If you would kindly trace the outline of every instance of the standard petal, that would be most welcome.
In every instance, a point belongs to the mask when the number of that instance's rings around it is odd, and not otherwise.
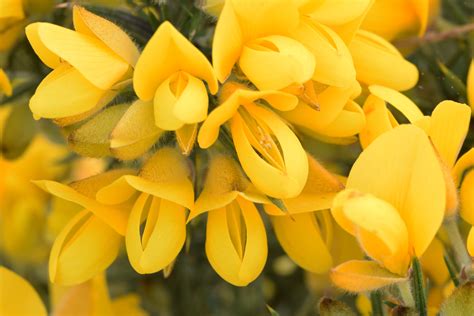
[[[153,97],[157,89],[165,80],[178,71],[184,71],[195,77],[199,78],[206,81],[212,94],[217,93],[217,80],[211,65],[205,56],[177,30],[173,26],[172,24],[166,21],[160,25],[158,29],[149,41],[142,52],[135,68],[133,80],[134,88],[138,96],[145,101],[150,101]]]
[[[393,89],[384,86],[374,85],[370,85],[369,88],[370,93],[375,96],[389,103],[404,115],[411,123],[415,123],[423,118],[423,114],[416,104],[403,94]]]
[[[349,46],[356,70],[358,80],[368,85],[379,85],[389,87],[396,90],[401,91],[407,90],[411,88],[417,83],[419,74],[416,66],[404,59],[404,58],[393,45],[386,41],[382,38],[370,32],[359,30]]]
[[[376,263],[371,261],[357,260],[350,260],[338,266],[332,270],[330,275],[331,279],[336,286],[350,292],[364,292],[376,290],[381,288],[387,286],[402,282],[406,280],[406,278],[400,276],[392,273],[382,268]]]
[[[365,193],[369,193],[393,205],[399,212],[408,229],[410,247],[414,249],[416,255],[421,256],[431,242],[443,219],[446,200],[445,183],[442,170],[437,156],[428,138],[423,130],[413,125],[402,125],[391,130],[378,137],[372,144],[365,149],[354,164],[348,178],[346,187],[358,190]]]
[[[87,112],[95,107],[104,96],[106,91],[96,87],[87,80],[79,71],[67,64],[63,63],[49,74],[45,78],[39,85],[35,93],[30,100],[29,106],[34,115],[39,118],[62,118],[81,114]]]
[[[0,265],[0,314],[5,315],[24,315],[47,316],[47,311],[40,297],[32,286],[24,279],[19,275]]]
[[[321,235],[321,231],[318,223],[313,213],[309,212],[305,213],[282,216],[271,216],[274,229],[279,242],[290,258],[303,268],[313,273],[326,273],[332,267],[332,259],[327,246],[323,240]]]
[[[263,223],[257,210],[251,202],[242,199],[238,199],[238,206],[234,204],[234,209],[227,211],[226,208],[219,209],[209,212],[206,233],[206,252],[209,262],[217,273],[228,282],[237,286],[245,286],[257,278],[263,269],[266,261],[267,253],[267,243],[265,229]],[[238,234],[243,234],[245,239],[236,240],[240,235]],[[236,221],[233,217],[238,215],[241,220]]]
[[[441,101],[433,111],[431,117],[431,123],[429,133],[430,138],[443,161],[448,167],[450,169],[454,166],[465,139],[468,133],[471,115],[471,109],[468,105],[459,103],[452,101]]]
[[[306,154],[297,137],[285,123],[275,114],[261,107],[255,105],[250,108],[251,114],[260,119],[269,127],[280,145],[281,151],[284,161],[284,166],[285,170],[278,169],[263,159],[252,146],[245,132],[243,119],[238,115],[234,117],[231,126],[232,135],[238,156],[242,166],[245,172],[252,182],[259,190],[268,195],[278,198],[289,198],[297,196],[302,190],[306,182],[308,174],[308,162]]]
[[[217,78],[222,83],[227,79],[234,65],[238,60],[240,56],[244,41],[242,32],[240,28],[239,22],[233,8],[232,1],[225,1],[225,2],[215,29],[212,47],[212,58]]]
[[[26,29],[26,34],[35,51],[46,65],[55,68],[58,66],[57,60],[54,60],[54,55],[70,64],[80,72],[84,77],[98,88],[105,90],[110,88],[122,78],[129,69],[129,64],[112,51],[103,43],[97,39],[53,24],[38,22],[29,25]],[[41,45],[35,45],[40,41]]]
[[[82,7],[76,5],[73,8],[73,17],[74,27],[76,31],[96,38],[103,42],[108,47],[129,64],[133,67],[136,63],[140,54],[137,48],[129,36],[119,27],[115,24],[99,16],[94,14]]]
[[[316,65],[312,79],[318,82],[332,86],[340,87],[344,88],[352,85],[356,78],[356,73],[349,50],[341,38],[332,30],[328,27],[324,25],[309,19],[304,19],[292,35],[292,37],[304,44],[315,57]]]
[[[371,2],[371,0],[326,0],[311,13],[311,17],[319,22],[323,23],[327,25],[342,25],[354,20],[364,14]]]
[[[245,44],[239,62],[239,66],[252,83],[260,90],[279,90],[287,87],[293,84],[302,84],[310,79],[313,75],[316,63],[315,58],[307,48],[299,42],[291,38],[277,35],[263,37]]]
[[[117,255],[123,238],[101,220],[88,211],[84,210],[76,215],[64,228],[57,237],[53,245],[50,256],[49,267],[50,280],[54,283],[58,283],[64,285],[71,285],[85,282],[107,268],[115,259]]]

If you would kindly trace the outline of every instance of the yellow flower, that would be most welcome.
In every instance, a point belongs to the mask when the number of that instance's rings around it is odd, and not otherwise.
[[[95,198],[96,192],[125,174],[130,174],[131,170],[120,169],[107,172],[71,183],[69,186],[57,182],[43,180],[34,182],[42,189],[60,198],[81,206],[82,210],[72,217],[56,238],[50,253],[49,268],[49,277],[52,283],[67,285],[79,284],[88,280],[104,270],[115,260],[122,242],[122,237],[125,233],[131,201],[125,201],[126,203],[110,206],[99,203]]]
[[[300,14],[297,4],[292,1],[278,0],[240,1],[227,0],[220,14],[215,31],[212,50],[213,62],[217,77],[222,84],[228,77],[234,65],[238,62],[241,70],[256,87],[261,90],[280,90],[296,84],[301,85],[312,78],[315,68],[315,57],[303,44],[291,37],[291,32],[295,31],[300,21]]]
[[[0,265],[0,314],[5,315],[29,315],[46,316],[47,312],[45,307],[39,296],[32,286],[24,279],[20,276]]]
[[[66,125],[79,121],[98,111],[110,101],[117,93],[120,88],[130,82],[132,70],[139,56],[139,52],[127,34],[114,24],[89,12],[83,8],[75,6],[73,12],[73,16],[75,31],[48,23],[34,23],[26,26],[26,35],[35,52],[47,66],[54,69],[40,84],[30,101],[30,107],[34,115],[38,119],[42,117],[56,119],[59,124]]]
[[[138,316],[144,316],[149,315],[139,305],[139,298],[133,294],[124,295],[113,300],[110,299],[107,283],[104,275],[99,275],[84,283],[70,287],[63,287],[56,285],[52,285],[50,290],[52,305],[51,310],[53,315],[61,316],[74,315],[107,316],[117,315]],[[47,311],[45,306],[35,289],[24,279],[20,276],[0,265],[0,310],[0,314],[10,316],[30,316],[28,315],[41,316],[47,316]]]
[[[367,255],[376,261],[349,261],[333,269],[331,276],[334,283],[341,288],[351,291],[367,291],[404,280],[411,260],[411,256],[422,256],[433,239],[443,220],[446,200],[444,175],[436,153],[424,131],[415,126],[405,124],[383,134],[365,149],[354,164],[347,181],[347,189],[338,194],[332,208],[332,213],[336,221],[342,228],[356,237]]]
[[[202,126],[198,136],[198,142],[202,148],[207,148],[215,142],[219,134],[219,128],[230,119],[230,128],[232,137],[239,160],[245,172],[255,186],[263,193],[276,198],[289,198],[297,196],[302,190],[306,182],[308,174],[308,164],[305,151],[294,133],[279,116],[270,110],[256,103],[260,99],[265,100],[275,108],[281,110],[286,110],[294,108],[298,99],[292,95],[278,91],[254,91],[240,88],[232,83],[222,89],[230,91],[228,98],[212,112]]]
[[[397,37],[418,33],[421,37],[425,32],[430,20],[439,12],[439,0],[376,0],[369,11],[361,27],[375,33],[390,41]]]
[[[193,184],[190,178],[191,172],[188,162],[178,151],[169,147],[164,147],[156,152],[144,165],[137,176],[131,175],[125,175],[99,190],[97,194],[98,201],[112,206],[127,202],[130,198],[134,200],[133,205],[129,208],[130,212],[126,229],[125,240],[128,257],[133,268],[140,274],[153,273],[161,270],[173,262],[183,246],[186,238],[186,209],[192,209],[194,205],[194,199]],[[140,226],[145,219],[145,228],[142,235]]]
[[[23,8],[22,0],[4,0],[0,2],[0,52],[4,52],[10,50],[22,34],[23,22],[25,15]]]
[[[189,221],[202,213],[208,211],[206,235],[206,254],[211,265],[218,274],[229,283],[238,286],[245,286],[257,278],[263,269],[267,256],[267,239],[263,222],[253,202],[268,202],[268,200],[257,191],[244,176],[240,168],[232,158],[222,155],[214,155],[211,159],[203,190],[197,200],[194,208],[189,217]]]
[[[0,95],[5,94],[3,95],[10,96],[11,96],[13,91],[11,83],[8,77],[2,68],[0,68]]]
[[[474,59],[472,59],[470,65],[468,73],[468,75],[466,83],[467,87],[467,92],[468,102],[470,105],[473,111],[474,111]]]
[[[145,101],[154,101],[154,118],[156,126],[164,130],[183,131],[189,128],[194,129],[196,124],[202,121],[207,117],[208,107],[208,93],[202,80],[206,81],[212,94],[217,93],[218,85],[212,66],[203,54],[168,22],[163,22],[147,44],[138,61],[134,75],[134,88],[139,98]]]
[[[46,216],[47,196],[29,181],[36,178],[55,179],[64,175],[67,169],[65,164],[59,162],[66,157],[67,151],[65,147],[51,142],[42,135],[36,135],[22,156],[12,161],[0,156],[0,229],[3,235],[9,238],[0,238],[0,251],[14,263],[30,263],[41,262],[47,254],[47,245],[43,235]],[[11,110],[11,106],[4,105],[0,111],[0,134],[3,134],[4,120]]]
[[[109,291],[105,274],[100,274],[83,283],[69,287],[61,286],[56,284],[50,285],[51,305],[52,314],[58,316],[79,315],[102,316],[145,316],[149,314],[140,307],[140,298],[135,294],[128,294],[112,299],[110,298]]]
[[[419,73],[415,65],[404,59],[403,55],[391,44],[381,37],[373,33],[363,30],[358,30],[349,45],[349,49],[355,66],[358,81],[367,85],[380,85],[400,91],[407,90],[415,86],[418,80]]]
[[[292,110],[279,113],[282,117],[292,123],[301,131],[311,136],[330,138],[339,138],[341,139],[353,137],[361,131],[365,124],[365,116],[360,106],[352,100],[360,94],[360,85],[355,81],[353,86],[342,88],[331,86],[322,86],[322,90],[315,96],[319,107],[312,106],[300,100],[296,108]]]
[[[460,214],[464,220],[473,226],[468,234],[467,246],[469,254],[474,257],[474,148],[472,148],[458,160],[453,170],[454,179],[456,184],[456,187],[459,188]]]
[[[386,101],[398,110],[407,118],[409,122],[422,128],[430,138],[437,152],[442,163],[446,184],[446,216],[454,214],[457,210],[458,206],[458,201],[456,189],[451,172],[453,168],[458,156],[465,138],[468,132],[471,113],[471,109],[467,105],[451,101],[444,101],[439,103],[433,111],[431,117],[425,116],[409,98],[399,92],[389,88],[374,85],[369,87],[371,94],[367,99],[364,105],[364,110],[367,122],[360,134],[360,140],[363,148],[367,147],[371,142],[382,134],[394,128],[398,123],[386,106]]]
[[[312,157],[308,153],[308,160],[309,168],[308,179],[302,193],[296,197],[282,201],[286,209],[285,213],[272,204],[265,204],[264,207],[266,212],[270,215],[276,236],[282,247],[291,259],[295,261],[301,267],[311,272],[320,274],[328,272],[332,265],[332,259],[329,250],[332,237],[332,221],[330,215],[322,210],[329,209],[337,192],[343,189],[343,185],[331,174]]]

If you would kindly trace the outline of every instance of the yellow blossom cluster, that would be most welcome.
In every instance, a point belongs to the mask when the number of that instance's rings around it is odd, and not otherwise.
[[[0,230],[30,229],[33,211],[45,204],[44,190],[70,211],[65,219],[53,211],[49,222],[55,232],[49,259],[49,279],[59,292],[56,309],[67,315],[67,310],[81,308],[95,315],[107,315],[130,309],[130,314],[142,315],[134,296],[111,301],[103,274],[124,248],[130,264],[137,273],[148,274],[170,270],[190,236],[186,227],[207,218],[205,250],[209,263],[219,276],[235,286],[247,286],[264,270],[268,254],[266,223],[268,219],[283,250],[298,265],[312,273],[327,275],[338,288],[357,293],[377,290],[392,284],[402,285],[409,281],[413,260],[421,257],[424,270],[440,291],[447,285],[448,273],[436,262],[445,250],[438,236],[444,222],[448,230],[458,214],[472,226],[466,243],[469,254],[474,257],[474,148],[458,157],[469,130],[472,110],[468,105],[448,100],[440,102],[428,117],[404,92],[418,84],[419,69],[389,41],[407,34],[423,34],[438,8],[437,1],[341,0],[205,0],[201,8],[216,17],[210,57],[167,20],[160,24],[142,50],[120,26],[78,5],[72,8],[73,29],[45,22],[34,22],[25,27],[26,37],[37,56],[52,70],[38,85],[28,104],[35,120],[49,119],[62,128],[72,149],[84,157],[115,157],[117,166],[86,177],[72,177],[66,185],[59,175],[62,170],[50,168],[49,160],[65,154],[65,149],[38,137],[23,158],[13,163],[1,160],[0,195],[26,195],[35,197],[18,204],[14,198],[0,200]],[[360,143],[361,151],[346,178],[328,170],[303,145],[306,138],[337,145]],[[0,47],[11,48],[4,38],[24,23],[25,11],[31,1],[0,1]],[[0,276],[29,297],[31,309],[44,316],[47,311],[25,280],[0,266]],[[344,233],[359,245],[366,257],[338,259],[334,249]],[[32,253],[31,240],[11,239],[0,241],[1,251]],[[467,275],[473,270],[471,256],[455,250],[459,265]],[[470,104],[474,106],[474,65],[470,68],[467,93]],[[10,96],[13,89],[4,72],[0,72],[0,89]],[[13,311],[20,295],[12,291],[5,309]],[[133,94],[133,101],[116,102],[124,93]],[[39,158],[49,166],[42,169],[30,162]],[[83,303],[75,300],[93,295],[94,299]]]

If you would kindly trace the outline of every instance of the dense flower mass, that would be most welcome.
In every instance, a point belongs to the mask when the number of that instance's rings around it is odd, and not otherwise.
[[[210,266],[223,280],[237,287],[254,286],[275,253],[274,241],[279,242],[290,270],[294,263],[308,272],[308,283],[313,292],[330,294],[330,285],[359,295],[355,304],[362,314],[382,315],[390,307],[394,313],[460,312],[474,307],[456,296],[472,295],[474,243],[474,155],[471,120],[474,103],[474,59],[466,57],[462,80],[455,74],[462,51],[449,56],[453,69],[422,50],[423,59],[404,57],[413,50],[440,14],[440,1],[418,0],[210,0],[188,5],[186,1],[117,1],[106,6],[100,1],[84,1],[84,6],[67,2],[0,0],[0,52],[7,54],[0,59],[1,178],[0,183],[0,255],[8,261],[0,267],[0,315],[46,315],[47,309],[33,287],[17,273],[30,265],[42,266],[49,251],[48,274],[51,302],[47,308],[55,315],[146,315],[136,294],[108,289],[106,274],[119,275],[117,268],[130,265],[135,274],[152,274],[161,271],[167,279],[178,264],[198,265],[189,253],[202,246]],[[417,91],[437,88],[420,68],[429,63],[450,82],[444,88],[457,98],[426,100]],[[325,297],[320,303],[321,314],[346,314],[350,307]],[[145,293],[156,276],[142,277]],[[169,281],[189,282],[190,272]],[[25,54],[33,68],[21,65]],[[271,289],[266,276],[260,278]]]

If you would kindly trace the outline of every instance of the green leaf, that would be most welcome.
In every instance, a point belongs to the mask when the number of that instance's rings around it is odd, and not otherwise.
[[[1,152],[4,157],[11,160],[20,157],[25,151],[34,137],[37,131],[37,124],[33,118],[25,99],[24,101],[14,105],[5,123],[1,140]]]
[[[268,310],[269,311],[271,316],[279,316],[281,315],[270,306],[267,304],[266,306]]]

